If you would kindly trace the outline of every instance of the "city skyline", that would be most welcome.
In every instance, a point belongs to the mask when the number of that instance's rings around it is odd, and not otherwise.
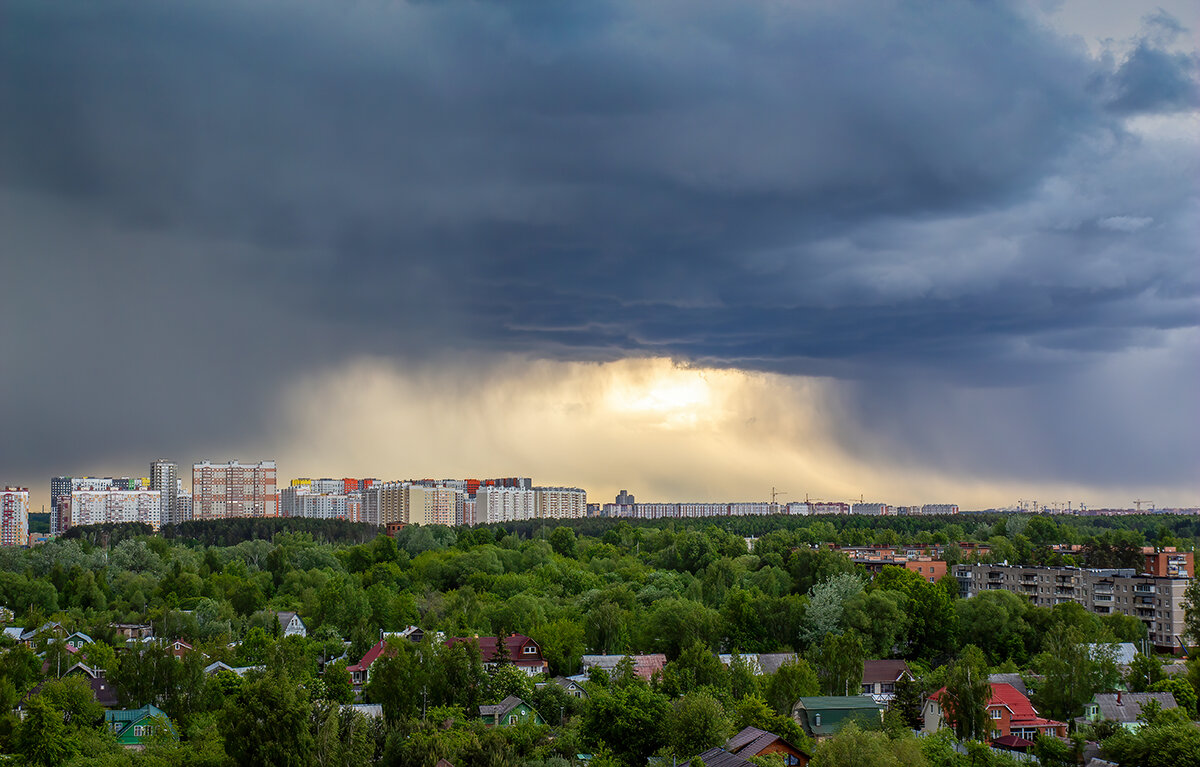
[[[270,4],[129,2],[95,7],[19,0],[6,9],[0,128],[0,250],[6,294],[0,305],[0,485],[30,487],[32,512],[46,504],[50,476],[138,473],[157,458],[273,457],[288,475],[532,476],[608,498],[624,487],[646,500],[751,501],[778,487],[787,497],[1000,507],[1025,499],[1126,508],[1139,498],[1164,508],[1200,506],[1200,258],[1200,47],[1192,2],[1063,1],[913,7],[900,3],[797,4],[719,0],[677,5],[605,0],[581,6],[310,2],[294,13]]]

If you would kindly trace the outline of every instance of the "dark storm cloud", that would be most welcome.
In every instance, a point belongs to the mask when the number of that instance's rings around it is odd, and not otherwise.
[[[447,348],[595,359],[655,353],[712,365],[842,376],[869,389],[881,366],[970,384],[1039,381],[1084,357],[1141,348],[1196,324],[1194,157],[1150,147],[1124,129],[1121,117],[1195,108],[1195,57],[1166,51],[1172,19],[1157,17],[1127,57],[1100,61],[1005,4],[976,3],[922,8],[900,3],[363,3],[9,3],[0,35],[0,175],[8,209],[5,264],[32,288],[0,308],[0,339],[29,363],[3,370],[0,418],[17,421],[33,435],[12,462],[93,455],[100,443],[127,450],[198,449],[261,428],[259,403],[298,372],[367,350],[407,357]],[[55,434],[60,428],[85,428],[84,438],[65,446]]]

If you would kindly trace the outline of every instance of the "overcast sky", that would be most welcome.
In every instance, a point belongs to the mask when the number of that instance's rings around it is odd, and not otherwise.
[[[536,482],[582,485],[599,501],[626,487],[644,500],[764,500],[773,485],[799,497],[1002,506],[1024,499],[1126,507],[1138,496],[1162,505],[1200,505],[1200,194],[1200,101],[1195,9],[1189,3],[1081,2],[944,3],[595,0],[591,2],[60,2],[7,0],[0,11],[0,483],[29,485],[39,508],[53,474],[145,474],[151,459],[202,460],[277,458],[281,476],[533,476]]]

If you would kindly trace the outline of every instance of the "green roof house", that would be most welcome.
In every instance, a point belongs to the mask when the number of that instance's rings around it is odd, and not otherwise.
[[[153,705],[149,705],[133,710],[109,710],[105,712],[105,725],[116,737],[119,743],[124,747],[139,750],[145,747],[145,743],[156,730],[165,727],[174,738],[178,739],[178,734],[165,713]]]
[[[484,705],[479,707],[480,717],[486,726],[511,726],[530,719],[536,724],[545,724],[544,720],[531,706],[516,696],[509,696],[496,705]]]
[[[800,698],[793,707],[792,716],[808,735],[818,739],[832,735],[845,724],[852,720],[857,721],[862,727],[881,725],[885,704],[876,703],[870,696],[855,695],[853,696],[820,696]]]

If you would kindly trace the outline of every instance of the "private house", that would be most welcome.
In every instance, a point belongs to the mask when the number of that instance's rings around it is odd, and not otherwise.
[[[94,643],[94,640],[88,635],[79,631],[73,633],[65,639],[67,645],[75,650],[80,650],[84,645]]]
[[[281,637],[296,636],[307,637],[307,629],[303,621],[296,612],[284,611],[274,613],[280,625]]]
[[[743,757],[719,747],[714,747],[700,754],[691,761],[682,764],[681,767],[690,767],[697,760],[707,767],[754,767],[754,764]]]
[[[479,707],[480,718],[486,726],[512,726],[528,720],[540,725],[545,723],[541,716],[528,704],[516,696],[509,696],[496,705],[483,705]]]
[[[386,632],[381,630],[380,635],[380,639],[403,638],[418,644],[424,639],[425,633],[420,627],[414,625],[410,625],[397,632]]]
[[[92,689],[93,698],[97,703],[106,708],[113,708],[119,705],[115,690],[106,678],[106,673],[104,669],[91,667],[80,662],[75,664],[62,675],[65,676],[80,676],[86,679]]]
[[[583,655],[581,659],[581,669],[585,673],[595,666],[604,670],[611,675],[623,658],[630,657],[635,675],[649,682],[655,673],[661,673],[666,663],[666,654],[657,653],[644,655]]]
[[[554,678],[551,682],[561,687],[566,693],[572,697],[580,699],[585,699],[589,696],[581,684],[573,679],[560,676]]]
[[[865,660],[862,679],[862,695],[871,697],[874,702],[885,704],[891,702],[895,697],[895,684],[902,679],[911,681],[915,678],[904,660]]]
[[[0,606],[0,623],[8,623],[13,621],[15,617],[14,611],[7,607]]]
[[[760,654],[744,653],[739,655],[755,675],[769,675],[774,673],[786,662],[794,661],[798,656],[794,653],[764,653]],[[726,667],[731,666],[733,654],[721,654],[717,656]]]
[[[864,695],[824,696],[802,697],[793,706],[792,717],[804,730],[810,736],[819,739],[833,735],[846,723],[853,720],[872,727],[882,724],[885,706]]]
[[[531,677],[548,672],[548,664],[542,655],[540,645],[534,640],[524,635],[514,634],[503,639],[503,647],[508,661]],[[491,672],[503,661],[498,638],[493,636],[481,637],[453,637],[445,643],[450,647],[462,643],[475,643],[478,647],[481,659],[486,669]]]
[[[3,634],[17,643],[22,644],[32,649],[37,640],[45,634],[49,634],[55,638],[65,637],[67,633],[64,627],[59,622],[47,622],[41,626],[27,631],[21,627],[8,627],[3,630]]]
[[[1019,749],[1031,747],[1037,735],[1043,735],[1066,738],[1066,723],[1040,717],[1028,699],[1010,684],[991,682],[991,698],[986,706],[991,725],[990,738],[993,744],[1009,748]],[[922,731],[929,733],[952,724],[938,699],[946,692],[944,687],[929,697],[923,709],[924,726]]]
[[[194,648],[184,640],[178,639],[171,642],[166,645],[174,656],[178,659],[182,660],[187,653],[191,652]]]
[[[153,705],[149,705],[133,710],[110,710],[105,712],[105,725],[116,737],[118,743],[127,748],[141,750],[152,735],[164,727],[174,739],[178,739],[178,733],[164,712]]]
[[[227,671],[239,677],[244,677],[247,672],[257,669],[262,669],[262,666],[256,667],[252,666],[240,667],[233,667],[221,661],[215,661],[205,667],[204,672],[206,676],[213,676],[223,671]]]
[[[369,650],[358,663],[347,666],[347,670],[350,675],[352,688],[356,694],[361,694],[363,688],[369,680],[371,666],[387,651],[387,640],[381,640]]]
[[[154,636],[153,627],[151,624],[130,623],[110,623],[109,626],[114,629],[116,635],[126,640],[136,640],[140,641]]]
[[[1129,732],[1136,732],[1145,724],[1141,719],[1141,712],[1143,704],[1153,701],[1157,702],[1162,710],[1178,708],[1177,702],[1171,692],[1130,693],[1124,692],[1096,694],[1091,702],[1086,704],[1084,716],[1076,719],[1077,722],[1098,722],[1106,720],[1116,722]]]
[[[731,737],[724,745],[725,751],[745,759],[754,756],[764,756],[774,754],[781,754],[785,767],[805,767],[811,757],[780,736],[751,726],[744,729]]]

